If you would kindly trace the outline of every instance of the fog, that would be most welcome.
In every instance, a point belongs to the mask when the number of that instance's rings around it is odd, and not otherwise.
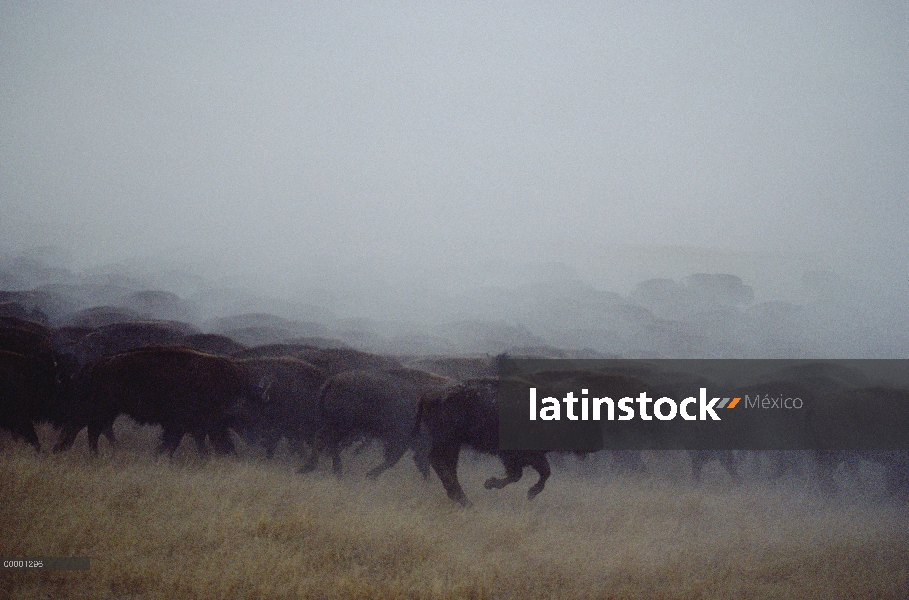
[[[720,3],[583,6],[404,4],[39,3],[0,4],[0,289],[16,290],[61,283],[80,287],[71,309],[121,302],[132,290],[166,289],[185,299],[197,324],[232,313],[267,312],[314,325],[312,330],[372,349],[416,352],[485,351],[544,345],[626,355],[906,357],[909,347],[909,11],[903,3],[740,5]],[[85,290],[102,283],[120,290],[90,297]]]

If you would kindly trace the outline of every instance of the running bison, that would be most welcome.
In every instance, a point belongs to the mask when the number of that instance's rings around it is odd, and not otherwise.
[[[305,361],[322,369],[330,376],[347,371],[358,370],[383,370],[403,368],[402,363],[394,358],[349,348],[320,347],[307,344],[289,343],[276,343],[252,347],[234,354],[233,357],[239,359],[273,357],[293,357]]]
[[[223,356],[229,356],[246,350],[246,346],[235,341],[231,338],[225,335],[209,333],[203,333],[201,334],[190,334],[185,336],[179,341],[179,345],[197,350],[206,353]]]
[[[368,473],[368,477],[375,478],[396,464],[409,448],[414,449],[414,459],[424,478],[429,475],[428,439],[415,434],[414,424],[419,400],[423,396],[451,385],[453,380],[414,369],[394,368],[382,370],[358,370],[342,372],[330,378],[320,391],[319,410],[322,425],[314,440],[313,451],[299,472],[309,472],[316,469],[320,455],[325,451],[331,456],[334,473],[341,475],[341,452],[355,442],[363,439],[381,441],[384,445],[384,461]]]
[[[256,392],[248,384],[243,369],[230,359],[210,355],[184,348],[167,348],[161,347],[136,350],[101,359],[83,368],[76,379],[77,399],[73,404],[55,451],[68,449],[83,426],[88,426],[88,439],[91,450],[96,454],[99,435],[110,428],[118,415],[125,414],[142,424],[160,424],[163,428],[162,441],[158,451],[166,450],[172,455],[186,433],[191,435],[202,453],[206,452],[204,441],[207,434],[216,452],[226,453],[235,451],[227,429],[240,429],[249,421],[248,406],[257,404]]]
[[[52,331],[38,324],[32,322],[9,318],[4,318],[0,324],[0,350],[36,357],[49,363],[54,363],[57,354],[51,338]]]
[[[278,358],[256,358],[237,361],[247,374],[250,386],[254,386],[259,392],[257,404],[250,406],[251,421],[239,432],[248,444],[261,443],[265,448],[267,457],[271,458],[280,439],[285,436],[293,449],[299,451],[304,443],[310,445],[321,423],[318,407],[318,397],[319,391],[326,378],[324,371],[299,359],[282,357]]]
[[[420,402],[415,425],[415,432],[422,426],[428,430],[430,438],[429,460],[443,484],[449,497],[465,507],[471,505],[457,479],[457,465],[461,447],[466,445],[482,453],[498,455],[506,471],[506,478],[489,477],[483,485],[488,489],[500,489],[521,479],[525,465],[538,471],[539,479],[528,491],[528,499],[532,500],[543,490],[551,471],[545,451],[507,451],[499,449],[499,418],[497,396],[499,381],[495,378],[479,378],[470,380],[424,396]]]
[[[153,346],[181,346],[184,336],[199,333],[193,326],[179,322],[165,321],[136,321],[134,322],[120,322],[100,327],[83,337],[73,349],[74,354],[81,365],[85,365],[99,359],[136,349]]]
[[[0,428],[10,431],[14,437],[24,440],[40,452],[40,443],[34,426],[34,422],[55,420],[60,392],[60,381],[55,366],[37,357],[0,350]]]
[[[406,366],[449,377],[457,381],[483,377],[496,376],[496,363],[494,359],[487,356],[464,357],[450,356],[439,356],[437,357],[423,357],[407,362]]]
[[[876,463],[883,468],[885,493],[909,501],[909,450],[905,449],[909,424],[909,390],[884,386],[876,386],[850,391],[848,398],[851,402],[840,402],[838,414],[833,414],[835,409],[826,412],[827,422],[822,424],[818,417],[813,424],[816,430],[822,430],[829,435],[831,431],[836,432],[836,438],[847,444],[852,441],[855,447],[861,445],[879,444],[879,450],[818,450],[814,452],[821,488],[829,492],[836,492],[837,486],[834,476],[842,462],[850,472],[855,472],[862,460]],[[866,440],[867,434],[860,433],[850,441],[850,433],[867,431],[868,422],[881,419],[884,414],[889,421],[887,430],[873,440]]]
[[[40,421],[47,421],[60,426],[62,419],[62,410],[75,366],[68,356],[57,352],[51,339],[52,331],[43,325],[29,321],[10,318],[0,318],[0,413],[0,427],[8,429],[16,436],[26,440],[36,448],[40,449],[33,423]]]

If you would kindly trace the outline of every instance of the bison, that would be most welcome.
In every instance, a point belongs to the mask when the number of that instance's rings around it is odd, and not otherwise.
[[[396,359],[385,356],[348,348],[331,348],[295,343],[278,343],[251,347],[246,350],[233,354],[235,358],[256,358],[289,356],[301,359],[322,369],[330,376],[353,370],[377,370],[403,368],[402,364]]]
[[[331,375],[338,374],[352,370],[383,370],[389,372],[397,370],[405,377],[407,373],[414,374],[425,374],[425,372],[414,369],[406,369],[397,359],[381,355],[348,348],[328,348],[310,347],[296,356],[322,368]]]
[[[10,352],[37,357],[50,363],[55,362],[56,352],[50,334],[50,330],[45,331],[37,328],[20,324],[8,322],[0,326],[0,350]]]
[[[94,329],[101,327],[118,323],[133,322],[143,320],[139,314],[125,308],[104,305],[83,309],[71,314],[60,320],[58,324],[62,326],[87,327]]]
[[[27,320],[47,324],[48,320],[47,315],[36,306],[30,310],[21,303],[13,301],[0,301],[0,318],[9,318]]]
[[[84,365],[103,357],[110,356],[131,350],[153,346],[173,346],[180,345],[185,335],[199,333],[193,326],[179,322],[165,321],[137,321],[110,324],[99,328],[83,337],[74,348],[74,352],[80,364]]]
[[[877,386],[852,390],[848,396],[848,400],[857,402],[838,403],[836,398],[831,399],[831,403],[836,405],[826,414],[827,422],[821,423],[818,417],[811,425],[829,434],[833,432],[838,440],[848,445],[852,430],[863,430],[868,420],[880,419],[883,414],[889,421],[889,439],[885,437],[868,441],[863,434],[852,440],[864,445],[870,442],[881,443],[880,449],[846,450],[818,450],[813,453],[817,462],[819,482],[822,488],[830,493],[836,490],[835,473],[842,462],[848,470],[854,471],[861,460],[877,463],[883,468],[885,489],[887,494],[909,500],[909,452],[906,448],[906,436],[909,431],[909,390],[885,386]]]
[[[186,335],[179,341],[179,345],[187,347],[207,353],[216,355],[229,356],[242,352],[246,350],[246,346],[225,335],[210,333],[200,333]]]
[[[724,466],[733,482],[738,484],[742,482],[741,475],[739,471],[743,459],[743,455],[741,451],[728,450],[689,450],[688,452],[692,465],[692,473],[695,484],[701,484],[703,467],[712,460],[717,460]]]
[[[69,399],[72,375],[76,369],[75,361],[66,353],[58,351],[52,338],[53,331],[41,324],[4,317],[0,323],[0,351],[3,355],[3,380],[2,386],[4,418],[17,434],[36,446],[37,442],[32,423],[36,421],[48,421],[57,427],[65,421],[65,407]],[[112,437],[112,431],[107,431],[108,438]]]
[[[624,397],[636,397],[643,392],[653,399],[663,395],[652,385],[638,375],[645,375],[648,381],[654,379],[654,375],[643,370],[624,372],[586,370],[581,368],[539,370],[522,374],[522,376],[549,390],[547,394],[561,399],[570,391],[576,392],[586,387],[591,388],[591,394],[608,396],[617,399]],[[653,426],[646,421],[623,422],[619,425],[614,421],[602,421],[601,426],[604,439],[611,455],[616,473],[642,473],[647,471],[640,448],[655,441]],[[695,476],[699,478],[699,468],[695,467]],[[665,380],[658,383],[666,384]]]
[[[306,344],[287,342],[282,342],[253,346],[239,350],[233,354],[235,358],[245,359],[258,358],[292,357],[303,354],[316,347]]]
[[[240,429],[249,421],[248,406],[258,403],[255,391],[248,383],[243,369],[231,359],[209,355],[189,349],[160,347],[135,350],[101,359],[83,368],[76,379],[77,395],[55,451],[68,449],[83,426],[88,426],[88,440],[92,452],[96,454],[99,435],[110,428],[118,415],[125,414],[142,424],[158,424],[163,426],[162,442],[157,451],[167,450],[172,456],[186,432],[193,436],[200,451],[205,453],[204,439],[207,434],[216,451],[220,453],[234,452],[234,446],[227,429]]]
[[[153,319],[160,319],[189,320],[194,316],[195,310],[191,303],[185,301],[172,292],[157,290],[144,290],[135,292],[124,298],[118,303],[121,307],[138,314],[144,318]]]
[[[356,370],[342,372],[330,378],[323,386],[319,398],[319,411],[322,424],[314,439],[313,451],[299,472],[309,472],[316,469],[321,453],[327,451],[332,458],[334,473],[341,475],[340,452],[359,439],[376,439],[384,444],[384,461],[368,473],[368,478],[375,478],[396,464],[410,447],[414,450],[416,463],[424,477],[428,477],[429,465],[427,455],[428,439],[413,434],[418,403],[422,396],[452,384],[451,379],[413,369],[393,368],[381,370]]]
[[[55,348],[60,352],[74,355],[76,349],[83,338],[96,330],[95,328],[83,326],[62,326],[54,329],[51,337]]]
[[[326,378],[324,371],[299,359],[284,357],[248,359],[237,361],[247,374],[250,386],[255,386],[259,391],[259,402],[250,408],[253,420],[239,432],[248,443],[260,443],[264,445],[267,457],[271,458],[278,443],[282,437],[286,437],[293,447],[298,448],[304,443],[310,443],[319,427],[318,393]]]
[[[39,421],[56,420],[56,412],[60,391],[60,381],[55,367],[36,357],[0,350],[0,427],[9,431],[16,437],[24,440],[40,452],[40,444],[33,424]]]
[[[0,328],[14,328],[25,329],[41,335],[49,337],[54,333],[46,324],[24,317],[20,317],[9,315],[4,315],[0,317]]]
[[[440,356],[438,357],[426,357],[415,359],[406,363],[406,366],[434,373],[460,381],[482,377],[488,377],[496,375],[496,362],[489,357],[466,357]]]
[[[498,455],[506,471],[506,478],[489,477],[483,485],[488,489],[499,489],[521,479],[525,465],[538,471],[539,479],[528,491],[528,499],[533,499],[543,490],[551,472],[545,451],[507,451],[499,449],[499,420],[497,396],[499,380],[495,378],[477,378],[426,395],[420,400],[414,432],[422,426],[428,430],[430,440],[429,461],[439,477],[449,497],[465,507],[471,505],[457,479],[457,465],[461,447],[465,445],[483,453]]]

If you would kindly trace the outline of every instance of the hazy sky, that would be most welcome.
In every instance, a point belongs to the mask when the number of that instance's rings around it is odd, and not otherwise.
[[[683,245],[714,249],[805,253],[873,268],[907,279],[909,224],[909,9],[904,2],[874,3],[621,3],[403,3],[3,2],[0,6],[0,234],[4,246],[62,245],[82,264],[142,257],[218,261],[241,270],[272,274],[288,285],[343,271],[375,278],[392,271],[430,278],[489,264],[555,258],[571,264],[589,249],[633,245]]]

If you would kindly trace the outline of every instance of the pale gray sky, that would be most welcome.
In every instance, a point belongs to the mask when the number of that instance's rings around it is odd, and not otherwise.
[[[836,268],[870,270],[906,281],[909,222],[909,9],[905,3],[631,3],[561,4],[430,2],[393,3],[7,2],[0,5],[0,235],[7,248],[58,243],[83,265],[142,256],[164,260],[217,260],[227,269],[255,273],[285,289],[338,275],[379,279],[393,273],[430,280],[523,261],[553,259],[604,273],[630,268],[610,261],[609,247],[686,245],[718,250],[809,254]]]

